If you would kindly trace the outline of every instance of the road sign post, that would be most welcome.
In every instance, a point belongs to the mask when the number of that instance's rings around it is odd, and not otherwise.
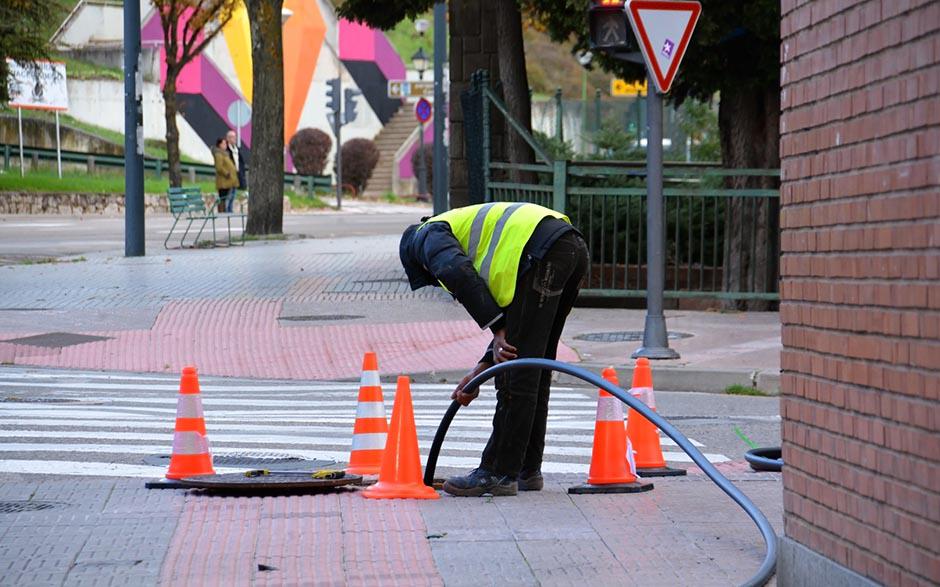
[[[421,98],[417,103],[415,109],[415,114],[419,124],[419,136],[417,180],[418,194],[423,198],[427,193],[427,183],[426,164],[424,150],[424,126],[430,119],[433,111],[431,103],[426,98]]]
[[[617,59],[646,64],[647,79],[653,81],[646,93],[647,116],[647,311],[644,330],[643,345],[632,354],[633,358],[668,359],[679,358],[679,354],[668,346],[668,336],[663,309],[665,278],[664,206],[662,181],[663,95],[669,90],[701,10],[699,2],[679,0],[592,0],[588,13],[591,48],[609,53]]]

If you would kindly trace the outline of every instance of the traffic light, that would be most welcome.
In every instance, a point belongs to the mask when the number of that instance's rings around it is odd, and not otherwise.
[[[357,115],[356,109],[357,105],[356,97],[362,94],[361,91],[354,89],[348,88],[344,90],[344,123],[351,123],[356,119]]]
[[[327,81],[328,86],[327,91],[327,108],[335,113],[340,111],[340,85],[341,81],[340,78],[335,78]]]
[[[635,43],[628,21],[625,6],[625,0],[592,0],[588,10],[590,48],[594,49],[611,50],[615,52],[622,52],[626,49],[636,50]]]

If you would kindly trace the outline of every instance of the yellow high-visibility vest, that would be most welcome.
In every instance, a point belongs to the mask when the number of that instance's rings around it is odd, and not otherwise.
[[[513,301],[520,261],[524,248],[540,222],[547,217],[555,217],[571,224],[569,218],[563,214],[535,204],[525,203],[496,202],[458,208],[430,218],[419,229],[432,222],[446,222],[465,253],[471,260],[478,274],[486,281],[489,291],[500,307],[506,307]]]

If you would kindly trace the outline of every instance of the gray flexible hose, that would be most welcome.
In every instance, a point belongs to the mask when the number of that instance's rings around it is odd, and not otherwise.
[[[472,392],[484,382],[504,371],[525,368],[534,368],[557,371],[571,375],[597,386],[613,395],[646,418],[671,438],[716,485],[741,507],[756,524],[766,544],[766,555],[757,573],[742,585],[748,587],[761,587],[774,575],[776,561],[777,541],[775,531],[767,518],[750,499],[716,469],[694,445],[675,427],[632,395],[590,371],[562,362],[546,359],[523,358],[505,362],[487,369],[475,377],[463,389]],[[455,400],[448,409],[438,429],[429,452],[424,480],[427,485],[432,485],[438,457],[446,433],[460,406]]]

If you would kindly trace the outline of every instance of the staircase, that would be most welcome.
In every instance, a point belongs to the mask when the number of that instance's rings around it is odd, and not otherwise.
[[[394,186],[392,186],[394,158],[396,152],[414,130],[417,124],[412,107],[404,103],[384,127],[374,140],[380,154],[380,158],[367,185],[364,197],[371,198],[381,198],[386,194],[394,191]]]

